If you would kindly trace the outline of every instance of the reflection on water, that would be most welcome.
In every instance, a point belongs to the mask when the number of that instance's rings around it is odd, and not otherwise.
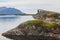
[[[8,15],[5,15],[7,16],[0,16],[0,21],[12,21],[18,18],[18,16],[10,15],[12,16]]]
[[[32,20],[33,19],[32,16],[17,16],[13,17],[7,16],[9,17],[0,17],[0,40],[10,40],[12,39],[8,39],[2,36],[1,34],[5,32],[14,28],[19,25],[19,24],[28,20]]]

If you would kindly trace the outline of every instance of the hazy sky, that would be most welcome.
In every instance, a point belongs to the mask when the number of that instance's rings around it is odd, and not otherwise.
[[[28,13],[35,13],[37,9],[42,9],[49,10],[53,11],[60,12],[60,0],[0,0],[0,7],[4,6],[9,7],[13,7],[23,11],[23,12]]]

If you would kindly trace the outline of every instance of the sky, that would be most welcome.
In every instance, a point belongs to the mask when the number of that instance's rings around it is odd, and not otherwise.
[[[51,11],[60,12],[60,0],[0,0],[0,7],[10,7],[18,9],[22,11],[23,12],[33,14],[31,13],[36,13],[38,9],[48,10]]]

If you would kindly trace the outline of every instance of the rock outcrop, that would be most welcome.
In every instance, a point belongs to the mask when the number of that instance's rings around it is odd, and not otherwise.
[[[51,11],[42,10],[38,10],[37,13],[38,14],[33,15],[33,16],[34,19],[38,19],[42,20],[46,22],[53,22],[59,24],[60,24],[60,13],[55,12]]]
[[[38,12],[34,15],[33,16],[34,19],[39,19],[43,20],[47,18],[47,17],[50,18],[50,17],[53,18],[54,17],[55,18],[59,18],[60,20],[60,13],[55,12],[51,11],[41,10],[40,9],[36,11]]]
[[[4,36],[11,39],[16,40],[60,40],[60,31],[59,31],[60,29],[60,25],[59,25],[55,23],[48,23],[44,22],[41,20],[32,20],[25,22],[21,24],[17,27],[2,34]]]

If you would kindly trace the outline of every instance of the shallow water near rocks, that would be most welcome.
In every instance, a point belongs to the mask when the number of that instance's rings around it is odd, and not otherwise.
[[[9,17],[0,17],[0,40],[12,40],[5,37],[4,38],[1,34],[3,33],[16,27],[23,22],[27,21],[28,20],[33,20],[33,17],[31,16],[17,16],[13,17],[7,16]]]

